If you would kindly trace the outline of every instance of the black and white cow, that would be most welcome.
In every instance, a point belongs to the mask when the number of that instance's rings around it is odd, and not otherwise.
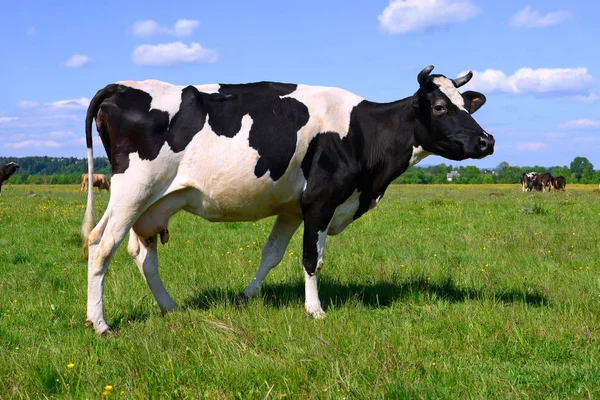
[[[323,263],[326,236],[338,234],[352,222],[377,205],[391,182],[410,167],[428,155],[435,154],[454,160],[481,158],[493,153],[494,138],[482,129],[470,115],[485,103],[485,95],[471,91],[460,94],[457,88],[468,82],[472,74],[453,80],[440,75],[430,75],[433,65],[418,73],[419,90],[412,96],[392,103],[373,103],[342,89],[270,82],[231,85],[177,86],[154,80],[110,84],[96,94],[89,106],[86,121],[89,175],[93,173],[92,126],[93,118],[112,166],[112,189],[109,203],[101,220],[93,227],[93,195],[89,185],[87,208],[82,229],[85,244],[89,245],[87,319],[100,334],[111,330],[104,318],[103,283],[108,266],[118,246],[130,231],[128,247],[163,313],[172,310],[177,306],[164,287],[158,273],[157,234],[163,243],[169,239],[168,223],[171,216],[182,209],[211,221],[250,221],[276,215],[275,223],[264,247],[258,270],[243,293],[249,297],[258,295],[267,273],[279,263],[294,232],[304,222],[302,265],[305,270],[305,309],[314,317],[324,316],[317,290],[317,279]]]
[[[526,173],[524,172],[521,177],[520,181],[522,189],[522,193],[528,192],[531,191],[534,185],[534,180],[537,174],[536,172],[532,172]]]
[[[8,181],[8,180],[16,171],[20,166],[17,164],[13,162],[9,162],[9,163],[1,167],[0,168],[0,196],[1,194],[1,190],[2,184],[3,184]]]

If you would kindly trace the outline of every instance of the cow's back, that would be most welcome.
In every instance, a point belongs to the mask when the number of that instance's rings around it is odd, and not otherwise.
[[[194,204],[187,208],[212,220],[253,220],[276,214],[299,212],[299,200],[306,181],[301,165],[311,140],[320,133],[330,132],[345,137],[348,132],[352,109],[363,99],[342,89],[268,82],[237,85],[225,85],[177,86],[157,81],[121,82],[121,84],[145,93],[151,114],[155,110],[163,116],[162,123],[170,131],[154,137],[158,142],[152,151],[131,151],[126,162],[129,170],[156,174],[156,180],[168,185],[165,194],[186,188],[195,189]],[[113,184],[120,179],[117,173],[113,178]]]

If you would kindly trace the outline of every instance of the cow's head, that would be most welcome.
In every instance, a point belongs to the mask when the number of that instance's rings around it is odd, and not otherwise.
[[[17,164],[13,162],[9,162],[6,166],[8,171],[9,176],[13,174],[20,166]]]
[[[417,130],[417,142],[427,151],[454,160],[462,160],[468,158],[482,158],[493,153],[495,140],[491,135],[484,131],[471,115],[485,103],[486,99],[483,94],[472,91],[467,91],[461,94],[457,89],[468,82],[472,77],[472,71],[457,79],[449,79],[442,75],[429,75],[434,67],[429,65],[418,74],[419,89],[414,96],[414,104],[417,114],[417,118],[425,128]]]

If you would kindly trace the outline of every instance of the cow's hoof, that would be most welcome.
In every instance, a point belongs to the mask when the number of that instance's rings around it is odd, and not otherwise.
[[[235,300],[238,305],[244,305],[248,304],[253,297],[255,297],[256,296],[251,296],[246,293],[247,292],[243,292],[238,295],[237,295]]]
[[[176,304],[173,301],[172,304],[170,304],[164,307],[160,307],[161,312],[163,316],[166,314],[176,310],[178,308]]]
[[[97,334],[101,336],[108,336],[114,334],[114,333],[111,328],[106,322],[102,321],[101,321],[96,324],[94,324],[91,320],[87,320],[86,322],[86,326],[89,327],[93,327]]]
[[[307,312],[314,318],[317,319],[321,319],[325,318],[326,314],[322,309],[320,306],[315,306],[311,307],[307,305],[306,308]]]
[[[254,298],[256,298],[260,296],[260,287],[258,288],[247,287],[243,292],[241,295],[242,296],[246,298],[248,300]]]

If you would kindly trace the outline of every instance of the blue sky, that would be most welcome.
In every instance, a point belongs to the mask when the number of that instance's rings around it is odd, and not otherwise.
[[[48,155],[85,157],[84,116],[89,99],[106,84],[121,80],[159,79],[178,84],[233,83],[267,80],[341,87],[373,101],[386,102],[410,96],[417,90],[416,75],[424,66],[435,64],[435,72],[451,77],[472,69],[476,75],[465,89],[481,90],[489,101],[475,116],[479,123],[497,139],[496,153],[483,160],[466,160],[459,164],[492,167],[505,160],[511,165],[567,165],[577,156],[584,156],[600,169],[600,52],[598,47],[600,2],[456,0],[337,1],[184,1],[104,2],[66,1],[58,3],[25,0],[4,5],[0,20],[2,62],[0,66],[0,156]],[[450,163],[438,157],[429,157],[422,164]],[[101,145],[95,145],[95,155],[105,155]]]

